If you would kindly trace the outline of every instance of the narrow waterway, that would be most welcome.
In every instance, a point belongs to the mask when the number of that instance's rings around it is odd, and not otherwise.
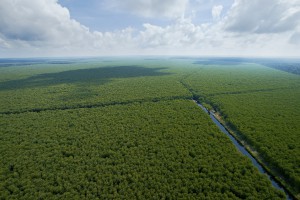
[[[226,129],[216,118],[211,112],[207,112],[209,111],[202,105],[198,102],[194,100],[197,105],[203,109],[210,117],[212,120],[218,127],[222,132],[226,134],[235,146],[241,153],[249,158],[254,166],[258,169],[260,173],[267,175],[273,186],[274,187],[277,189],[284,191],[287,196],[287,199],[289,200],[293,200],[294,198],[290,195],[288,191],[287,191],[275,180],[272,177],[261,165],[261,164],[257,162],[257,161],[245,148],[245,147],[240,144]]]

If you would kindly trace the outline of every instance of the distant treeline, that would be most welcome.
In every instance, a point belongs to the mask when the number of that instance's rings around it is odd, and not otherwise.
[[[194,64],[207,65],[228,65],[230,66],[235,65],[239,65],[245,63],[255,63],[265,65],[265,66],[284,71],[291,73],[300,75],[300,60],[298,59],[274,59],[254,58],[206,58],[200,59],[198,58],[194,63]]]
[[[291,73],[300,75],[300,62],[298,63],[267,63],[264,65],[280,70],[285,71]]]

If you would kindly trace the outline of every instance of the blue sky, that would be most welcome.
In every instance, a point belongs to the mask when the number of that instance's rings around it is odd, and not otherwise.
[[[0,57],[36,57],[67,56],[107,56],[130,55],[171,55],[216,56],[300,57],[300,0],[168,0],[90,0],[86,1],[80,0],[0,0]]]
[[[109,5],[108,1],[90,0],[88,2],[80,0],[59,0],[60,4],[68,8],[71,14],[71,16],[82,24],[88,27],[92,30],[99,31],[113,31],[121,29],[125,29],[127,27],[132,27],[140,29],[143,27],[143,23],[148,23],[157,25],[161,26],[165,26],[171,23],[175,18],[163,17],[147,17],[138,14],[129,10],[115,9],[111,9]],[[222,12],[226,12],[230,8],[234,1],[235,0],[214,0],[198,1],[194,0],[189,2],[184,14],[186,14],[189,18],[193,15],[193,22],[198,24],[205,23],[211,23],[213,19],[211,12],[213,6],[218,5],[222,5],[223,7]],[[159,8],[159,3],[157,5]]]

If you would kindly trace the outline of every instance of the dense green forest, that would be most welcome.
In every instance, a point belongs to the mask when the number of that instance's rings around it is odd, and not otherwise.
[[[8,112],[22,112],[35,109],[35,110],[69,108],[81,107],[95,105],[94,106],[112,104],[121,102],[146,101],[152,100],[155,98],[190,98],[190,94],[187,89],[182,86],[177,77],[168,72],[166,66],[157,61],[153,62],[149,61],[152,65],[145,65],[143,60],[131,61],[132,60],[120,62],[100,62],[82,64],[60,65],[44,65],[20,66],[5,68],[0,68],[0,78],[3,82],[0,86],[0,101],[5,103],[0,105],[1,113]]]
[[[279,71],[256,64],[248,64],[226,65],[219,66],[213,65],[202,65],[198,63],[200,68],[185,79],[185,84],[196,94],[199,99],[212,107],[221,113],[224,119],[231,128],[239,133],[241,138],[245,140],[258,152],[260,157],[269,164],[268,166],[282,176],[285,180],[286,184],[290,186],[295,193],[299,193],[300,183],[300,142],[299,138],[300,130],[300,86],[300,76],[288,73]]]
[[[28,199],[47,198],[59,199],[66,198],[121,198],[130,199],[139,198],[154,199],[199,198],[224,199],[247,198],[283,198],[282,193],[275,191],[265,177],[259,173],[246,158],[239,154],[226,136],[222,134],[218,130],[205,114],[191,100],[179,101],[174,100],[151,103],[136,103],[129,105],[119,105],[87,109],[76,109],[65,111],[47,111],[39,113],[26,113],[1,117],[1,155],[3,156],[1,164],[1,184],[0,189],[2,198]]]
[[[285,199],[284,193],[273,188],[266,176],[260,174],[247,158],[237,151],[228,138],[220,132],[210,119],[191,99],[196,98],[220,111],[229,125],[239,131],[244,139],[248,141],[269,164],[288,180],[286,183],[296,194],[299,187],[300,129],[299,125],[300,117],[300,80],[299,76],[273,69],[259,64],[227,62],[219,61],[214,63],[210,60],[171,58],[148,59],[140,58],[104,58],[100,59],[29,61],[24,63],[0,62],[0,199],[74,199],[78,198],[99,199],[145,199]]]

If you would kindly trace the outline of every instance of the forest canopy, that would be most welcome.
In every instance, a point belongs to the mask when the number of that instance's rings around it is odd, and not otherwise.
[[[299,129],[300,112],[299,107],[299,76],[270,68],[259,64],[238,62],[201,62],[196,58],[144,59],[140,58],[114,59],[104,58],[78,61],[71,60],[18,63],[0,67],[0,148],[1,157],[0,170],[0,199],[74,199],[78,198],[99,199],[137,199],[141,198],[154,199],[285,199],[285,193],[275,189],[265,175],[260,174],[247,157],[243,156],[202,110],[191,100],[194,98],[221,113],[227,123],[240,132],[242,138],[249,142],[270,166],[280,172],[296,195],[299,184]]]

